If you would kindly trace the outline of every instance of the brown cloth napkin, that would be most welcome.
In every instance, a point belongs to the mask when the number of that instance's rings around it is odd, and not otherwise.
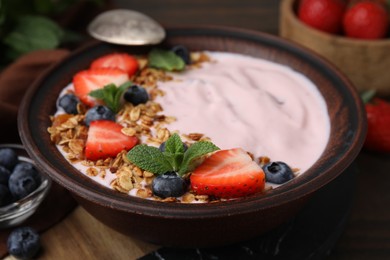
[[[67,56],[70,52],[67,50],[43,50],[39,51],[36,51],[23,56],[10,65],[0,73],[0,124],[1,130],[0,139],[0,143],[11,143],[20,142],[19,139],[16,122],[17,118],[18,107],[27,89],[36,78],[46,69],[51,65]]]
[[[17,127],[17,117],[18,107],[22,99],[24,94],[33,81],[39,77],[42,73],[52,65],[66,57],[70,52],[66,50],[43,50],[30,53],[20,58],[5,69],[0,74],[0,143],[20,143]],[[51,189],[45,201],[41,204],[36,213],[29,218],[23,225],[31,226],[40,232],[46,230],[57,223],[75,207],[76,203],[67,190],[53,182]],[[0,257],[4,257],[7,253],[6,241],[9,233],[12,229],[8,230],[0,230]]]

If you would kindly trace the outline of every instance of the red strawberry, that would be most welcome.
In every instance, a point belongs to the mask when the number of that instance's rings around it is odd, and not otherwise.
[[[340,33],[342,28],[342,24],[343,16],[346,6],[346,2],[343,0],[301,0],[300,4],[298,8],[298,16],[301,21],[310,26],[322,31],[334,34]]]
[[[368,103],[365,105],[367,116],[367,120],[368,126],[366,139],[364,145],[366,149],[379,152],[390,152],[390,103],[384,100],[379,98],[375,98],[372,103]]]
[[[88,133],[85,150],[85,155],[88,160],[93,160],[104,159],[108,157],[114,157],[123,150],[129,150],[135,146],[138,142],[138,138],[133,136],[129,136],[125,135],[121,132],[122,126],[112,121],[104,120],[99,120],[91,122]]]
[[[110,68],[100,68],[96,69],[91,69],[78,72],[73,78],[73,82],[75,94],[82,102],[90,106],[96,105],[97,101],[88,95],[91,91],[101,88],[108,84],[113,83],[118,86],[124,83],[129,80],[127,73],[122,70],[118,69]]]
[[[118,68],[123,70],[127,72],[129,76],[130,77],[136,73],[139,67],[137,59],[132,56],[125,53],[115,53],[113,54],[109,54],[101,57],[92,62],[91,67],[92,69],[99,68]]]
[[[224,150],[220,150],[214,153],[203,161],[203,163],[196,168],[190,176],[191,186],[192,189],[195,193],[203,195],[211,195],[220,198],[232,198],[246,196],[263,190],[265,183],[265,176],[261,167],[255,163],[249,155],[243,149],[237,148],[236,149]]]
[[[363,0],[365,1],[359,1],[351,6],[346,12],[343,21],[343,25],[346,36],[354,38],[369,39],[377,39],[384,38],[387,34],[389,27],[389,13],[385,7],[381,2],[377,1]]]

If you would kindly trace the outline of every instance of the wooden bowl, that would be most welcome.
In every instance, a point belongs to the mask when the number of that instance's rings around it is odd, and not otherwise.
[[[53,180],[72,192],[80,204],[92,215],[105,224],[125,234],[153,243],[169,246],[193,247],[198,246],[205,247],[223,245],[255,237],[285,222],[299,211],[314,192],[341,174],[352,162],[359,152],[365,137],[366,123],[364,108],[354,87],[337,69],[316,55],[286,40],[258,32],[220,27],[187,27],[167,29],[168,35],[163,44],[169,46],[183,44],[193,51],[201,50],[224,51],[246,54],[287,65],[309,77],[317,86],[326,101],[331,122],[331,135],[326,149],[320,159],[300,177],[264,195],[258,194],[248,197],[231,201],[203,204],[187,204],[158,202],[129,196],[101,186],[76,170],[64,158],[50,140],[47,129],[51,123],[49,117],[56,111],[56,100],[62,88],[68,84],[77,71],[87,68],[92,60],[102,55],[116,51],[125,51],[135,54],[147,53],[152,46],[136,47],[123,47],[97,42],[78,50],[50,70],[30,87],[21,105],[18,119],[18,123],[21,139],[31,157],[36,161],[37,165],[51,176]]]
[[[379,95],[386,96],[390,96],[390,57],[389,53],[390,47],[390,39],[372,40],[362,40],[333,35],[313,28],[300,21],[297,16],[298,0],[282,0],[280,6],[280,36],[293,41],[313,50],[335,64],[340,70],[346,74],[356,87],[360,91],[371,89],[375,89]]]

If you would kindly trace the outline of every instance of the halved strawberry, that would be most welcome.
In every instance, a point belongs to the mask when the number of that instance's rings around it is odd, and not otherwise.
[[[135,146],[138,142],[138,138],[133,136],[129,136],[125,135],[121,132],[122,126],[112,121],[104,120],[100,120],[91,122],[88,133],[85,150],[85,155],[88,160],[93,160],[104,159],[110,157],[114,157],[123,150],[129,150]]]
[[[76,96],[84,103],[90,106],[92,106],[98,103],[96,99],[88,95],[92,91],[101,88],[108,84],[113,83],[118,86],[124,83],[129,80],[127,73],[122,70],[113,68],[99,68],[97,69],[92,69],[81,71],[76,74],[73,79],[74,91]]]
[[[129,76],[130,77],[135,74],[138,70],[139,67],[137,59],[130,55],[125,53],[112,53],[114,54],[109,54],[101,57],[93,61],[90,67],[93,69],[96,68],[118,68],[123,70],[127,72]]]
[[[197,194],[202,195],[211,195],[220,198],[235,198],[249,195],[263,190],[265,185],[265,175],[261,167],[241,148],[234,148],[236,149],[224,150],[219,150],[204,160],[204,162],[196,168],[190,176],[191,186],[192,190]]]

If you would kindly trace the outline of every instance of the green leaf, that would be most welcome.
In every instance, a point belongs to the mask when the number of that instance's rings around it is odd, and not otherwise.
[[[170,162],[173,167],[173,171],[178,171],[180,168],[183,160],[184,154],[184,148],[183,143],[180,138],[178,134],[175,133],[166,141],[165,145],[165,149],[163,153],[167,158]]]
[[[372,89],[368,90],[367,90],[362,93],[360,94],[362,95],[360,95],[363,102],[365,104],[370,102],[376,94],[376,90]]]
[[[212,143],[207,141],[200,141],[191,145],[184,154],[184,157],[182,163],[180,167],[179,174],[182,175],[188,172],[192,167],[191,168],[191,163],[198,158],[209,153],[210,153],[220,149]]]
[[[45,49],[53,49],[58,47],[64,34],[63,30],[55,23],[49,19],[45,17],[41,16],[26,15],[20,17],[17,21],[17,23],[13,31],[7,34],[3,40],[4,44],[8,45],[11,49],[20,55],[36,50]]]
[[[121,99],[122,95],[126,90],[128,88],[133,84],[131,81],[127,81],[120,86],[118,87],[114,84],[109,84],[100,89],[94,90],[89,93],[90,96],[101,100],[105,103],[107,107],[111,109],[114,113],[116,113],[120,110],[121,106]]]
[[[177,55],[172,51],[160,49],[156,48],[157,49],[152,49],[150,53],[148,58],[150,67],[161,69],[169,71],[180,71],[184,69],[185,68],[185,64],[183,60]]]
[[[158,148],[150,146],[144,145],[137,145],[128,152],[127,157],[131,162],[140,168],[147,171],[151,172],[155,174],[163,174],[167,172],[174,170],[171,165],[164,155]]]

